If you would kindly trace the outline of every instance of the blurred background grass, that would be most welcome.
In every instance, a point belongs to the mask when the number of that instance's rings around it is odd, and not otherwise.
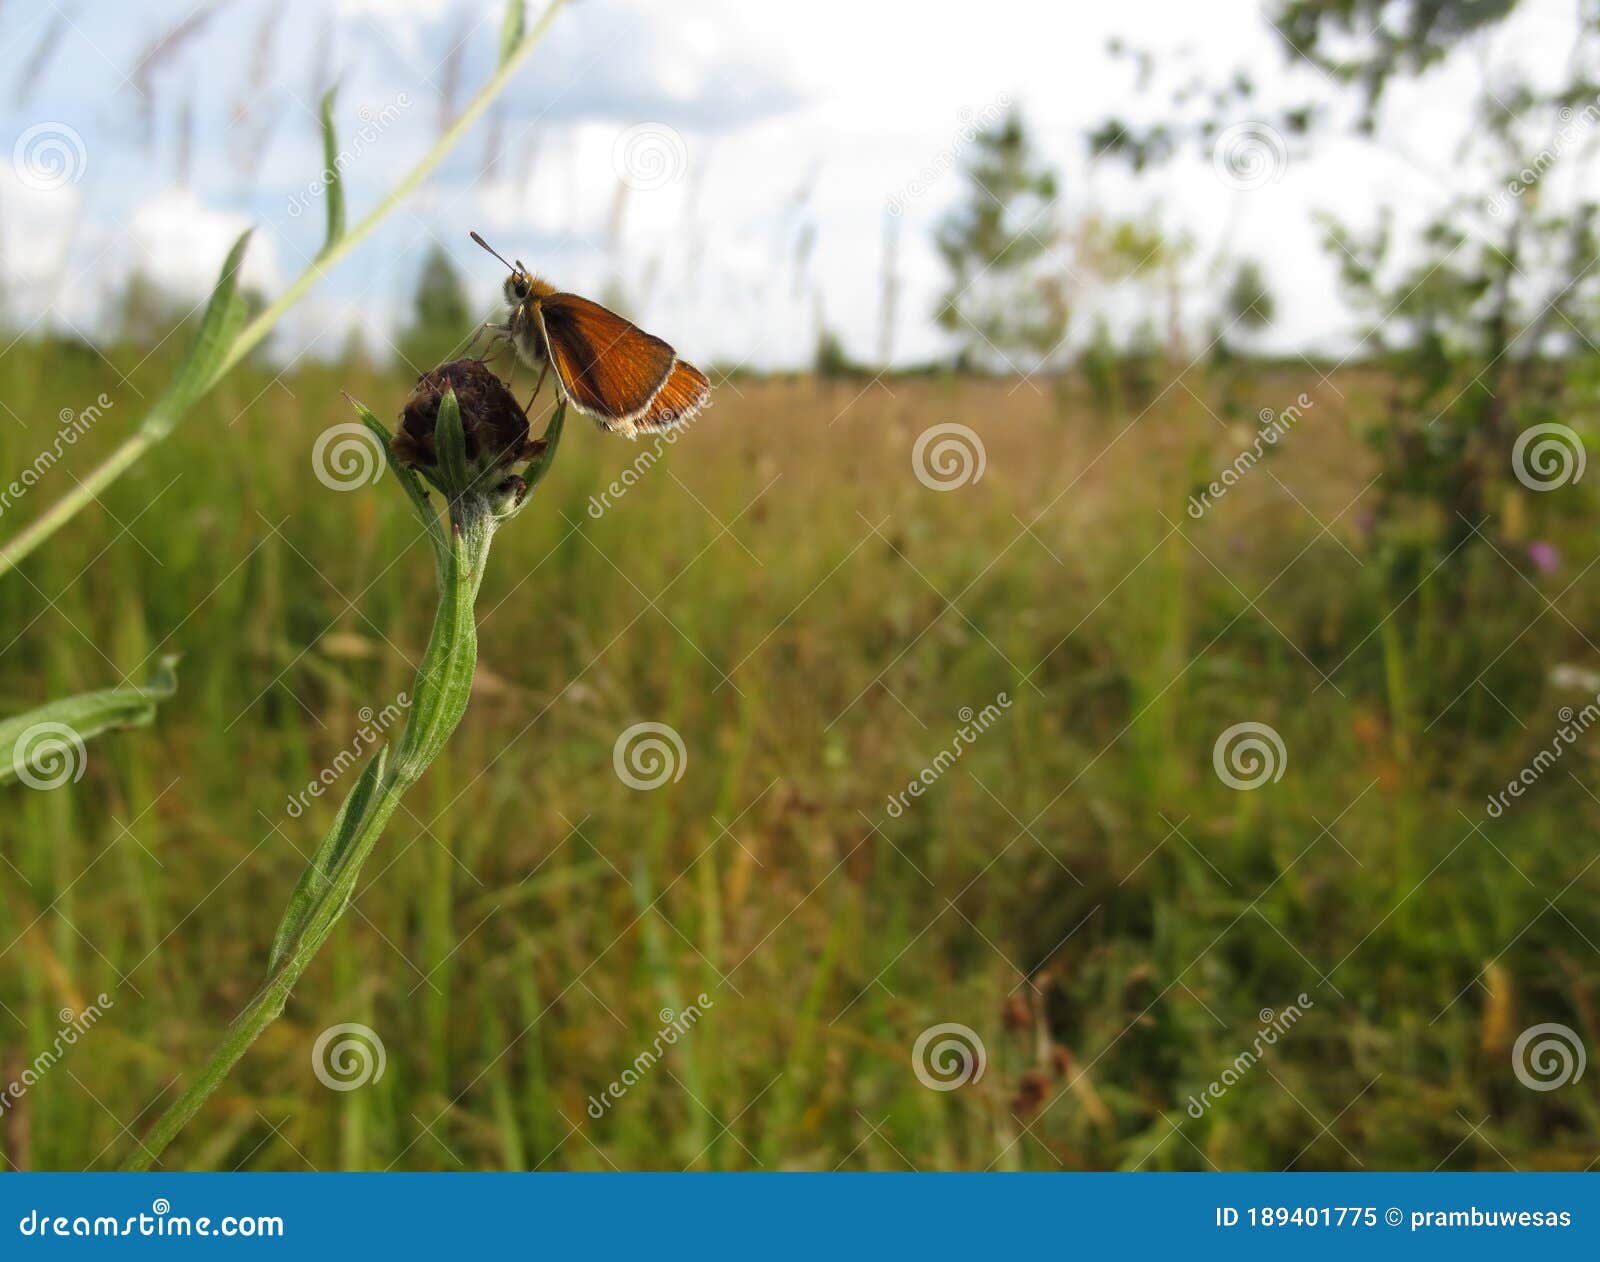
[[[598,520],[587,506],[643,449],[574,426],[534,508],[500,539],[484,591],[480,679],[464,726],[388,831],[350,915],[275,1025],[167,1156],[181,1169],[817,1169],[1580,1168],[1591,1162],[1597,1105],[1587,1080],[1551,1094],[1524,1090],[1509,1073],[1509,1044],[1528,1023],[1557,1019],[1596,1039],[1595,750],[1581,743],[1502,819],[1486,818],[1484,800],[1552,738],[1558,707],[1590,699],[1551,674],[1562,663],[1594,668],[1593,530],[1576,511],[1551,528],[1555,573],[1496,548],[1464,549],[1402,600],[1365,526],[1373,467],[1349,419],[1389,386],[1380,370],[1265,369],[1247,390],[1248,411],[1312,397],[1291,442],[1196,522],[1186,499],[1248,443],[1216,416],[1215,379],[1192,370],[1142,409],[1101,406],[1078,382],[940,377],[726,379],[710,412]],[[429,557],[392,486],[336,493],[313,478],[308,452],[319,432],[349,418],[341,389],[392,417],[410,379],[358,361],[233,375],[167,443],[0,589],[6,710],[145,674],[159,652],[181,650],[180,689],[151,729],[96,740],[82,782],[51,793],[9,789],[0,816],[7,1079],[102,991],[114,1002],[87,1041],[7,1111],[0,1134],[9,1163],[36,1168],[104,1167],[123,1155],[177,1074],[198,1063],[256,982],[282,905],[334,807],[326,797],[293,819],[287,800],[350,746],[362,716],[406,690],[432,615]],[[18,345],[1,362],[0,468],[28,464],[64,409],[155,390],[171,366],[136,349]],[[345,1094],[317,1082],[309,1050],[322,1029],[349,1020],[376,1029],[388,1053],[382,1079]],[[916,1036],[941,1021],[972,1026],[988,1051],[985,1076],[956,1092],[927,1091],[910,1067]],[[1252,793],[1230,790],[1212,770],[1213,742],[1241,720],[1270,723],[1288,750],[1284,778]],[[612,743],[636,720],[670,723],[688,750],[682,780],[645,793],[618,782]],[[982,480],[938,494],[914,476],[911,446],[933,421],[971,425],[987,451]],[[1302,991],[1313,1005],[1263,1062],[1196,1120],[1185,1108]],[[977,711],[1004,692],[1014,703],[902,817],[885,807]],[[712,1002],[697,1025],[597,1121],[588,1104],[702,991]],[[73,455],[86,461],[118,436],[114,409]]]

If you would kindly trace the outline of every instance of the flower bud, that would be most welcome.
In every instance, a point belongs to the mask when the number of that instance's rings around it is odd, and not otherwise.
[[[479,360],[464,359],[448,362],[422,375],[402,412],[400,428],[393,441],[394,456],[403,465],[415,469],[447,495],[459,494],[466,486],[452,485],[464,471],[466,485],[488,480],[485,476],[509,470],[512,465],[536,458],[544,448],[542,440],[530,442],[528,418],[510,390],[486,364]],[[466,468],[452,477],[448,449],[441,461],[438,430],[442,398],[453,390],[457,404],[464,447]]]

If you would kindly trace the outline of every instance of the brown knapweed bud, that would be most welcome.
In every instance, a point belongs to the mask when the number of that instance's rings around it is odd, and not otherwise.
[[[458,403],[468,461],[475,473],[501,468],[538,456],[543,440],[530,442],[528,418],[512,392],[482,360],[464,359],[446,363],[420,376],[402,412],[400,428],[393,441],[394,456],[404,465],[426,472],[436,465],[435,431],[441,398],[447,390],[453,390]]]

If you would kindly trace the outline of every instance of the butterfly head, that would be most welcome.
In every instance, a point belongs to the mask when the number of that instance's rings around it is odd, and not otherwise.
[[[531,278],[523,271],[513,271],[507,278],[504,284],[504,295],[508,304],[514,307],[519,306],[529,298],[532,292]]]
[[[520,264],[507,278],[502,289],[506,302],[513,308],[519,308],[526,304],[529,300],[546,297],[555,291],[554,287],[528,272]]]
[[[471,238],[480,246],[507,267],[510,273],[503,285],[504,300],[514,309],[520,308],[532,298],[546,297],[555,292],[554,287],[532,275],[519,258],[514,265],[498,253],[476,232],[471,232]]]

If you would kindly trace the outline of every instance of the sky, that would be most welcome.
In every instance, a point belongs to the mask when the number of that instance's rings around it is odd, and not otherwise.
[[[1356,317],[1341,306],[1314,212],[1368,224],[1384,204],[1413,219],[1467,184],[1452,156],[1482,67],[1553,58],[1570,24],[1570,4],[1539,0],[1490,46],[1395,97],[1380,144],[1333,139],[1309,152],[1267,146],[1268,176],[1245,187],[1221,177],[1203,151],[1141,180],[1089,158],[1083,134],[1108,115],[1156,119],[1177,79],[1252,70],[1262,104],[1338,98],[1317,70],[1286,55],[1252,0],[893,2],[813,0],[800,7],[740,0],[574,0],[493,110],[471,130],[430,181],[317,286],[276,332],[270,348],[279,359],[338,354],[353,330],[380,353],[396,338],[425,252],[440,244],[469,279],[473,301],[492,315],[503,271],[467,239],[472,228],[561,287],[612,300],[699,362],[777,369],[809,363],[822,322],[860,359],[874,360],[882,343],[885,243],[893,233],[898,298],[889,349],[902,365],[947,353],[952,345],[931,318],[944,278],[931,233],[963,191],[960,169],[973,125],[1018,107],[1065,189],[1059,215],[1143,215],[1196,241],[1186,314],[1199,321],[1222,261],[1248,254],[1265,262],[1279,310],[1263,348],[1330,351],[1353,345]],[[494,70],[501,5],[444,0],[33,1],[0,7],[0,95],[13,161],[0,164],[0,292],[12,324],[95,333],[131,270],[142,270],[188,301],[202,301],[234,236],[255,224],[244,279],[272,294],[316,255],[323,231],[317,98],[334,81],[349,213],[353,223],[434,143],[442,125]],[[1113,37],[1158,53],[1157,83],[1140,88],[1132,65],[1106,51]]]

